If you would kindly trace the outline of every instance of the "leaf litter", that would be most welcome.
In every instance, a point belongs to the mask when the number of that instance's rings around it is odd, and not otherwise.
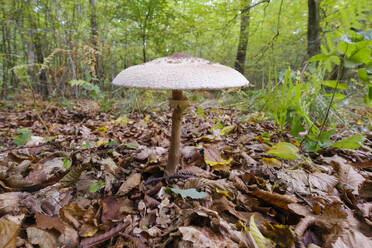
[[[156,116],[170,115],[170,111],[156,110],[151,113],[136,113],[120,116],[89,108],[89,104],[77,105],[69,110],[50,103],[44,103],[41,114],[48,130],[41,124],[38,117],[31,107],[25,105],[22,109],[1,110],[0,135],[0,247],[78,247],[173,247],[300,247],[372,247],[372,170],[371,135],[367,134],[357,150],[341,149],[343,143],[322,150],[317,154],[307,154],[299,150],[291,136],[278,133],[274,124],[269,121],[258,121],[253,118],[244,121],[237,110],[206,108],[201,116],[199,108],[191,108],[185,117],[182,130],[181,162],[178,174],[162,178],[167,159],[169,128],[170,123]]]

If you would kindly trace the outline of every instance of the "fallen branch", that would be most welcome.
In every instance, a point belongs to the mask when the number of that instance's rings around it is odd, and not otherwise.
[[[185,179],[195,177],[194,175],[184,174],[174,174],[172,175],[159,177],[157,178],[152,178],[145,181],[145,184],[149,184],[154,182],[158,182],[163,180],[167,180],[177,178],[183,178]]]
[[[131,222],[127,221],[126,222],[118,224],[118,225],[109,231],[105,233],[98,235],[94,237],[83,239],[80,244],[83,248],[87,248],[101,243],[109,239],[118,233],[125,228],[131,224],[129,223]]]
[[[24,146],[18,147],[8,148],[1,150],[0,149],[0,153],[11,151],[13,150],[28,149],[36,148],[49,145],[61,143],[66,141],[70,141],[76,139],[75,137],[70,137],[65,139],[57,141],[48,141],[44,143],[36,145],[30,146]]]

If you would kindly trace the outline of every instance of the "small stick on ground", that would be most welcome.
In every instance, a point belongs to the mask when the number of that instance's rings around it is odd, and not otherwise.
[[[94,237],[83,239],[80,244],[83,248],[87,248],[101,243],[109,239],[115,235],[128,226],[129,226],[130,223],[131,222],[127,221],[126,222],[118,224],[118,225],[109,231],[105,233],[98,235]]]

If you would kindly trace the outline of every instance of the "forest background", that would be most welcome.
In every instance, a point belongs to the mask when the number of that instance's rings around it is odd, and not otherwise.
[[[269,73],[284,73],[289,67],[294,71],[307,69],[307,59],[319,53],[336,55],[326,61],[321,71],[323,79],[336,79],[337,66],[341,63],[335,52],[337,44],[345,37],[355,37],[358,32],[362,32],[370,28],[372,7],[367,0],[348,1],[344,0],[271,0],[240,0],[191,0],[187,1],[171,0],[128,0],[124,1],[68,0],[0,0],[0,17],[1,29],[0,38],[0,94],[4,97],[23,89],[31,87],[45,99],[49,97],[78,97],[80,93],[78,87],[71,91],[70,80],[84,80],[97,85],[104,90],[111,89],[111,80],[124,68],[177,52],[183,52],[234,67],[244,74],[257,87],[267,80]],[[356,80],[352,86],[358,88],[367,87]],[[348,74],[348,80],[356,75]],[[356,62],[359,67],[364,62]]]

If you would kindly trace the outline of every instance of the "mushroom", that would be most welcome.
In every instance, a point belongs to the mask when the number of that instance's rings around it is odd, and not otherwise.
[[[113,84],[129,88],[172,90],[171,98],[169,99],[170,107],[173,108],[172,121],[172,127],[167,165],[165,171],[166,175],[174,174],[177,170],[180,158],[180,140],[182,117],[184,111],[189,106],[187,98],[183,95],[182,90],[203,89],[211,89],[234,88],[244,86],[249,84],[248,80],[239,72],[229,67],[200,58],[190,56],[183,53],[175,53],[170,56],[159,58],[143,64],[132,66],[120,72],[113,81]]]

